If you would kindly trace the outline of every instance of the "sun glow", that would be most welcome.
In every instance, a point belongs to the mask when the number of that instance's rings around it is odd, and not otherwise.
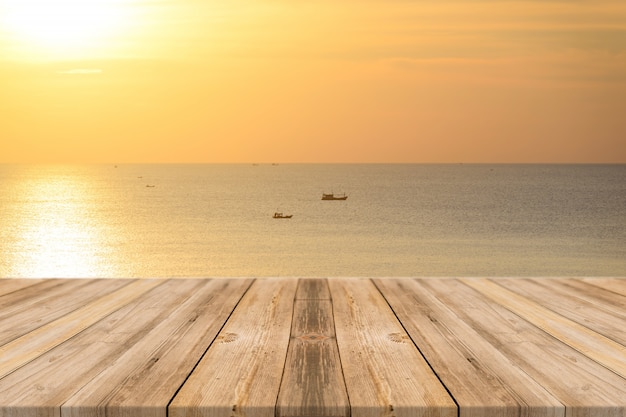
[[[0,0],[1,20],[3,28],[21,52],[26,48],[30,53],[57,58],[77,58],[94,55],[93,51],[100,52],[109,47],[114,37],[118,36],[129,21],[129,9],[128,0]]]
[[[46,175],[22,182],[14,191],[23,200],[36,202],[32,211],[9,213],[9,236],[13,236],[19,259],[4,259],[8,264],[7,270],[10,276],[40,278],[61,277],[66,278],[95,277],[108,269],[107,262],[112,258],[102,244],[102,223],[97,204],[99,196],[90,194],[94,186],[88,181],[75,180],[70,176],[56,175],[53,170],[48,170]],[[11,265],[22,263],[28,267],[22,271],[13,271]]]

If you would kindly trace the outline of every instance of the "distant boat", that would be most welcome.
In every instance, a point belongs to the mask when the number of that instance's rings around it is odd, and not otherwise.
[[[156,186],[155,185],[151,185],[147,184],[146,187],[152,188]]]
[[[332,193],[329,194],[323,193],[322,198],[322,200],[345,200],[349,197],[344,193],[340,195],[336,195]]]
[[[287,219],[292,218],[293,215],[285,215],[281,212],[275,212],[273,216],[273,218],[278,219]]]

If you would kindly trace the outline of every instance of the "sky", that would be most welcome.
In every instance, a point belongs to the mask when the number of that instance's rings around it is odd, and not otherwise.
[[[0,163],[471,163],[626,163],[626,3],[622,0],[302,0],[0,0]]]

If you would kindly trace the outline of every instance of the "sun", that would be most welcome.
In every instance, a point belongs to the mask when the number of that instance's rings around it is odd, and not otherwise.
[[[82,55],[93,55],[94,50],[101,52],[120,32],[128,20],[127,12],[128,4],[122,0],[0,0],[1,21],[2,28],[9,36],[12,41],[21,50],[27,49],[41,55],[52,57],[76,58]]]

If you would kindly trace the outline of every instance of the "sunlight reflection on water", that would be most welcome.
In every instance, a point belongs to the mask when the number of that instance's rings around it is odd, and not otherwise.
[[[280,276],[320,277],[327,276],[623,276],[626,269],[626,166],[406,165],[275,165],[170,165],[0,166],[0,277],[122,277],[247,277]],[[348,192],[349,200],[337,203],[320,200],[322,191]],[[295,215],[292,220],[276,220],[271,217],[276,210]]]
[[[8,255],[19,256],[19,259],[8,260],[9,264],[22,264],[22,274],[34,278],[50,276],[50,271],[54,271],[54,275],[60,277],[91,277],[102,276],[103,268],[106,264],[102,259],[101,249],[104,245],[101,227],[104,222],[97,217],[99,211],[93,207],[96,198],[89,198],[94,188],[87,177],[63,175],[54,175],[50,175],[32,178],[15,184],[15,196],[26,201],[37,201],[36,205],[26,206],[27,212],[13,213],[11,224],[12,241],[20,250],[10,251]]]

